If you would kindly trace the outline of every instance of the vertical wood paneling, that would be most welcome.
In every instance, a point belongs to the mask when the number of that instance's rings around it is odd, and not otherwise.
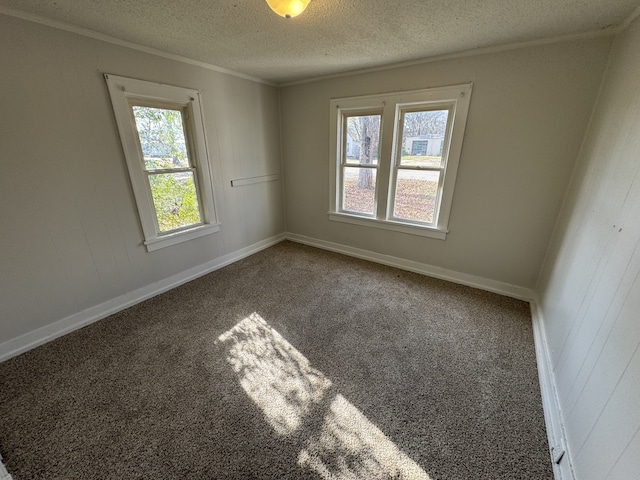
[[[638,475],[637,462],[638,458],[640,458],[640,428],[638,428],[633,438],[629,444],[620,455],[612,469],[607,476],[605,480],[625,480],[633,478]]]
[[[598,419],[589,434],[587,440],[575,457],[575,463],[580,466],[580,471],[585,473],[585,478],[600,479],[605,478],[615,465],[621,452],[623,452],[634,436],[640,424],[640,408],[638,408],[638,386],[640,382],[640,352],[637,350],[632,360],[623,369],[624,373],[603,408],[598,413]],[[636,469],[635,475],[628,478],[637,477],[640,470]]]
[[[565,204],[540,277],[538,288],[560,404],[564,418],[568,445],[578,480],[613,478],[620,479],[640,478],[640,461],[638,433],[640,426],[640,269],[640,100],[640,20],[636,19],[615,41],[601,91]]]

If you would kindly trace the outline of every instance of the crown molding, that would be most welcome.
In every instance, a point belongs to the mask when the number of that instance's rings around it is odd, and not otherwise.
[[[38,15],[7,7],[0,6],[0,14],[2,14],[76,34],[127,48],[179,62],[229,75],[251,81],[271,86],[277,86],[275,83],[256,77],[238,72],[208,63],[196,60],[180,55],[171,53],[161,50],[114,37],[95,31]]]
[[[449,60],[545,45],[587,39],[617,35],[626,29],[640,14],[640,6],[633,11],[622,23],[595,30],[573,34],[560,35],[521,42],[517,42],[465,50],[458,52],[376,66],[336,73],[305,78],[288,82],[273,82],[212,64],[196,60],[180,55],[113,37],[99,32],[12,8],[0,5],[0,13],[5,15],[40,24],[131,49],[168,59],[222,73],[254,82],[276,87],[288,87],[326,80],[413,66]]]
[[[635,17],[631,18],[624,21],[620,26],[611,26],[601,29],[579,33],[547,37],[534,40],[519,42],[498,45],[465,50],[458,52],[388,64],[308,78],[287,82],[277,84],[278,87],[286,87],[293,86],[325,80],[377,72],[449,60],[489,54],[538,46],[602,37],[613,36],[619,33],[621,26],[631,22]],[[636,14],[640,14],[640,8]]]

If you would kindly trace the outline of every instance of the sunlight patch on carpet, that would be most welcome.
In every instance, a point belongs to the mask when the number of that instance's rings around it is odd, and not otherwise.
[[[314,471],[326,480],[348,480],[363,479],[430,480],[428,474],[415,462],[406,455],[353,405],[340,394],[330,394],[331,381],[321,372],[311,367],[307,358],[288,342],[259,315],[255,312],[218,338],[216,343],[227,348],[227,360],[237,375],[241,386],[247,394],[263,412],[267,421],[277,434],[284,436],[297,436],[303,445],[298,457],[298,464]]]
[[[218,342],[225,344],[229,347],[227,360],[239,377],[241,386],[250,398],[262,409],[268,422],[279,435],[289,435],[299,429],[305,415],[311,407],[322,399],[331,382],[319,371],[311,368],[307,359],[264,321],[258,314],[254,313],[240,322],[230,330],[218,338]]]
[[[369,479],[396,479],[429,480],[429,476],[412,460],[406,455],[354,406],[338,393],[331,403],[329,412],[325,416],[321,430],[308,438],[306,448],[301,451],[299,457],[299,464],[308,466],[327,480],[334,479],[344,480]]]

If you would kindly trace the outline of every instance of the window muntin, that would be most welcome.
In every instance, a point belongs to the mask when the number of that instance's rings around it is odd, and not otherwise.
[[[213,183],[206,144],[204,124],[200,104],[200,93],[196,90],[111,75],[105,75],[123,148],[144,237],[144,244],[149,252],[219,231],[214,201]]]
[[[413,91],[336,99],[331,101],[331,161],[330,206],[329,216],[331,220],[391,230],[442,239],[446,238],[450,211],[472,88],[470,84]],[[379,115],[380,123],[377,149],[378,157],[376,163],[366,163],[353,153],[353,138],[348,139],[348,126],[359,121],[361,116]],[[367,189],[367,195],[350,189],[349,178],[361,172],[347,168],[375,170],[375,187]]]

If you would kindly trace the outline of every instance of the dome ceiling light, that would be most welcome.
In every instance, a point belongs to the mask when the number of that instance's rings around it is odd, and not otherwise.
[[[302,13],[310,2],[310,0],[266,0],[267,3],[274,12],[279,15],[286,18],[292,18],[297,16]]]

